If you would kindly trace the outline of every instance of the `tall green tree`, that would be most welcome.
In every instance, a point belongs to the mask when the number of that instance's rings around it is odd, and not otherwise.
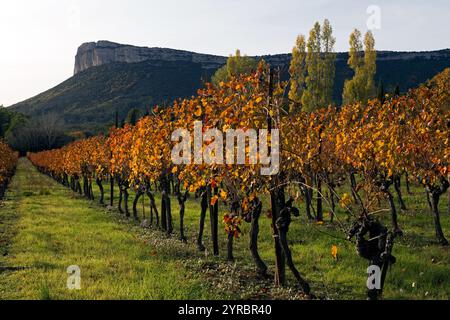
[[[231,77],[235,77],[244,74],[252,73],[256,70],[258,66],[258,62],[254,59],[250,57],[246,56],[242,56],[240,50],[237,50],[235,56],[230,56],[227,61],[226,65],[216,71],[211,80],[212,83],[217,86],[222,82],[227,82]]]
[[[375,96],[375,92],[374,77],[376,73],[376,60],[375,41],[373,35],[370,31],[366,33],[364,41],[364,58],[363,55],[363,46],[361,40],[361,34],[359,30],[355,29],[350,36],[350,47],[348,64],[354,72],[354,77],[350,80],[345,80],[343,95],[343,103],[346,104],[358,102],[365,103]]]
[[[297,38],[296,44],[292,51],[292,58],[289,71],[291,79],[290,84],[289,98],[291,102],[290,111],[293,112],[300,108],[302,101],[302,97],[305,87],[306,68],[305,64],[306,52],[306,43],[304,35],[299,35]]]
[[[374,78],[376,73],[376,60],[377,54],[375,50],[375,40],[373,35],[371,31],[368,31],[365,36],[364,42],[365,46],[365,55],[364,59],[365,63],[365,77],[366,83],[364,100],[366,101],[373,98],[375,94],[376,89],[375,88]]]
[[[320,55],[321,51],[321,28],[320,23],[316,22],[313,28],[310,32],[309,37],[307,44],[307,53],[306,58],[307,74],[305,84],[306,88],[302,96],[302,106],[305,111],[312,111],[319,106],[321,92],[320,94],[320,79],[321,59]]]
[[[323,24],[322,33],[323,58],[322,63],[323,63],[322,68],[322,100],[320,101],[322,106],[327,106],[332,104],[333,91],[334,87],[335,73],[335,65],[336,55],[334,51],[334,48],[336,40],[333,36],[333,30],[331,25],[328,19],[325,19]]]
[[[332,99],[335,77],[335,63],[336,55],[334,51],[335,40],[332,27],[329,21],[325,19],[322,26],[317,21],[310,32],[306,45],[304,36],[299,36],[296,46],[293,51],[293,56],[290,69],[291,79],[291,85],[290,98],[294,105],[300,103],[303,110],[308,111],[313,111],[321,107],[325,107],[332,103]]]

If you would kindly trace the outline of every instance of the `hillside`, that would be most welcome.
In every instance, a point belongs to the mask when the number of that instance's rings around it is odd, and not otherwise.
[[[84,44],[79,48],[75,61],[75,75],[59,85],[37,96],[12,106],[11,110],[34,116],[56,113],[64,118],[67,130],[80,130],[97,132],[105,128],[114,121],[114,111],[118,110],[122,119],[131,108],[144,108],[158,104],[169,104],[176,98],[188,97],[195,94],[202,84],[202,79],[208,79],[222,65],[226,62],[226,57],[201,54],[178,50],[159,48],[145,48],[100,41],[101,42]],[[378,52],[376,83],[382,81],[387,90],[392,90],[398,84],[403,92],[415,87],[450,65],[450,49],[430,52]],[[334,101],[340,104],[344,80],[352,77],[352,72],[347,65],[348,54],[339,52],[336,61],[336,74],[334,96]],[[291,56],[287,53],[262,57],[273,66],[280,68],[283,79],[288,79],[288,69]]]
[[[104,126],[114,121],[115,110],[119,110],[120,118],[124,118],[131,108],[149,106],[157,104],[169,103],[179,97],[185,97],[194,94],[201,85],[201,78],[209,75],[199,64],[187,62],[177,62],[161,61],[157,63],[145,62],[128,64],[124,63],[115,63],[91,68],[74,76],[57,86],[35,97],[11,107],[11,109],[35,116],[40,116],[50,113],[55,113],[63,115],[67,130],[86,130],[95,131],[102,130]]]

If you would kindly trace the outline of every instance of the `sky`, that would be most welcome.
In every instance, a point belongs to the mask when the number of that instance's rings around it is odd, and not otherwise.
[[[314,22],[328,18],[333,26],[336,39],[336,51],[348,51],[348,36],[355,27],[362,31],[373,30],[379,50],[410,51],[424,51],[450,48],[450,29],[448,23],[450,12],[450,1],[446,0],[367,0],[210,0],[123,0],[0,0],[0,105],[8,106],[36,95],[59,84],[73,75],[75,54],[78,47],[85,42],[104,40],[133,45],[153,47],[165,47],[228,56],[238,48],[247,55],[277,54],[290,52],[298,34],[308,34]]]

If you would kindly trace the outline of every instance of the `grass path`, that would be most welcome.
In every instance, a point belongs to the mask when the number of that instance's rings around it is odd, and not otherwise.
[[[11,184],[5,202],[0,210],[0,299],[205,299],[214,298],[212,291],[199,279],[195,278],[184,269],[181,259],[161,255],[146,239],[130,229],[136,228],[128,223],[118,223],[108,212],[99,210],[99,206],[91,205],[86,201],[78,198],[49,178],[41,174],[25,159],[20,159],[17,172]],[[81,291],[71,291],[67,289],[67,268],[72,265],[81,267]]]

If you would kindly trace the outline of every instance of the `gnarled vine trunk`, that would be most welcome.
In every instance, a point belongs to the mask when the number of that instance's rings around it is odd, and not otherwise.
[[[205,225],[206,214],[208,207],[208,196],[206,190],[202,190],[201,197],[201,208],[199,226],[199,231],[197,241],[197,246],[199,251],[205,251],[205,247],[203,243],[204,223]]]
[[[114,176],[111,175],[110,178],[110,206],[113,207],[114,205]]]
[[[275,265],[276,269],[275,274],[275,285],[280,286],[284,285],[286,280],[285,275],[285,258],[281,244],[279,240],[279,232],[276,226],[277,220],[279,218],[281,210],[284,208],[285,204],[284,189],[281,187],[277,187],[271,191],[271,200],[272,222],[272,230],[274,239],[275,255]]]
[[[150,190],[150,189],[148,185],[146,192],[146,193],[150,200],[151,214],[150,220],[150,224],[153,225],[153,215],[155,214],[156,225],[158,228],[160,224],[158,210],[156,204],[156,202],[153,194]]]
[[[259,225],[259,219],[261,215],[262,211],[262,204],[259,200],[258,203],[251,213],[251,217],[250,240],[250,250],[257,269],[257,273],[265,278],[267,275],[267,271],[268,269],[266,265],[259,255],[258,247]]]
[[[227,261],[232,262],[234,262],[233,249],[234,234],[233,233],[229,233],[228,235],[227,246]]]
[[[283,251],[284,256],[289,267],[299,284],[301,290],[306,294],[310,294],[310,287],[308,283],[300,274],[295,265],[293,261],[292,256],[287,239],[287,235],[291,221],[291,214],[294,214],[295,216],[299,216],[298,209],[292,207],[293,199],[290,199],[280,213],[279,217],[276,222],[276,227],[278,231],[279,239],[280,246]]]
[[[394,178],[394,187],[397,194],[398,199],[401,210],[407,210],[407,208],[403,199],[401,189],[401,176],[397,176],[395,177]]]
[[[100,196],[99,203],[102,205],[104,205],[104,190],[103,185],[101,179],[97,178],[96,177],[96,182],[99,188],[100,192]]]
[[[188,195],[188,191],[187,191],[183,194],[181,194],[179,188],[179,184],[177,184],[177,196],[180,208],[180,225],[179,223],[180,229],[180,240],[186,243],[187,239],[184,232],[184,222],[185,208],[185,204],[187,200]]]
[[[445,237],[442,228],[440,220],[440,216],[439,207],[440,196],[447,191],[449,184],[447,181],[443,181],[441,188],[436,187],[432,186],[428,186],[427,189],[429,193],[431,202],[433,216],[435,228],[436,236],[438,241],[441,245],[446,246],[450,243],[448,241]]]
[[[143,193],[141,189],[142,188],[138,188],[138,191],[137,189],[136,194],[133,203],[133,209],[132,207],[133,213],[133,217],[135,221],[139,221],[139,217],[138,213],[137,206],[139,202],[139,199],[142,197]]]
[[[118,181],[119,190],[119,194],[118,209],[121,214],[124,214],[124,211],[122,207],[123,201],[123,194],[124,196],[122,188],[120,181]]]
[[[213,246],[213,253],[216,257],[217,256],[219,255],[219,251],[218,230],[218,201],[216,201],[214,205],[210,203],[209,209],[210,211],[211,234]],[[209,202],[211,202],[212,197],[218,194],[218,188],[214,188],[214,190],[210,187],[208,187],[208,198]]]
[[[126,217],[129,218],[131,216],[130,214],[128,201],[129,199],[129,194],[128,189],[129,189],[127,185],[122,185],[123,189],[123,195],[124,209]]]
[[[168,235],[171,235],[173,231],[173,227],[171,210],[170,187],[169,181],[167,175],[163,175],[161,178],[162,196],[161,207],[161,211],[162,229],[167,232]]]

